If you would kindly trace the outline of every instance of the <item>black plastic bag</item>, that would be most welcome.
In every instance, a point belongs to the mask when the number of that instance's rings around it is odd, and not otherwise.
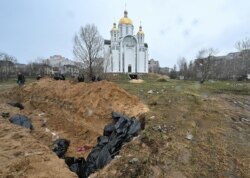
[[[24,109],[24,106],[19,102],[14,101],[6,103],[14,107],[18,107],[20,110]]]
[[[118,154],[121,148],[124,143],[129,141],[135,136],[136,136],[141,129],[141,125],[140,121],[139,121],[134,118],[129,118],[119,113],[112,112],[113,123],[111,123],[105,126],[103,136],[98,137],[96,146],[92,150],[88,156],[86,160],[79,158],[80,159],[70,158],[65,158],[65,161],[69,167],[71,171],[75,172],[80,178],[86,178],[97,170],[102,168],[110,162],[114,156]],[[65,154],[66,151],[61,154],[59,153],[59,157]],[[59,151],[64,150],[60,147]]]
[[[115,123],[120,119],[121,115],[120,113],[116,112],[112,112],[111,116],[112,114],[112,118]]]
[[[109,124],[104,127],[104,131],[103,135],[106,136],[110,136],[115,129],[115,127],[113,123],[111,123]]]
[[[104,146],[100,152],[97,158],[95,164],[96,162],[96,167],[99,169],[103,168],[104,166],[108,164],[111,160],[112,159],[107,147],[108,146]]]
[[[11,117],[9,120],[11,123],[22,126],[23,127],[25,127],[31,130],[33,130],[33,126],[31,120],[25,116],[17,114],[17,115]]]
[[[135,119],[131,119],[130,122],[131,122],[127,133],[129,135],[136,136],[141,129],[141,124],[139,120]]]
[[[54,141],[53,146],[53,152],[55,152],[59,158],[60,158],[64,157],[65,153],[66,153],[70,143],[71,142],[65,139],[58,139]]]
[[[54,74],[54,79],[57,80],[65,80],[65,76],[62,74]]]
[[[101,148],[105,146],[109,141],[109,137],[107,136],[101,136],[97,138],[97,143],[98,141],[97,146]]]
[[[85,159],[82,157],[78,158],[70,157],[65,157],[64,159],[66,163],[72,172],[75,172],[79,177],[83,177],[84,176],[83,172],[84,174],[84,170],[83,170],[86,163]]]
[[[7,112],[2,112],[1,116],[4,118],[7,118],[11,115]]]
[[[119,153],[119,151],[124,143],[129,141],[140,131],[141,127],[141,125],[139,121],[135,119],[131,119],[119,113],[113,112],[112,113],[113,123],[111,123],[105,126],[104,131],[104,136],[98,137],[97,141],[98,141],[97,145],[93,148],[91,152],[88,156],[86,160],[87,161],[84,168],[84,174],[83,178],[88,177],[89,175],[97,170],[102,168],[111,161],[112,158]]]

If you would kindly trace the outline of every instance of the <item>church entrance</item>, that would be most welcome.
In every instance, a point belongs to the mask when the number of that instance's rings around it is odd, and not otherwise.
[[[128,66],[128,73],[131,73],[132,71],[132,67],[130,63]]]
[[[137,61],[136,54],[137,42],[135,38],[136,37],[130,36],[126,36],[123,40],[123,44],[124,60],[124,64],[125,72],[128,73],[135,73],[137,68]]]

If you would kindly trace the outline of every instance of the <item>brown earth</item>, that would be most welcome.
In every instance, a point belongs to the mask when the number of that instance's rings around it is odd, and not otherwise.
[[[155,101],[158,102],[150,106],[150,112],[147,113],[146,128],[136,139],[124,146],[119,156],[103,169],[91,175],[92,178],[96,177],[100,178],[111,177],[131,177],[170,178],[250,178],[250,110],[250,96],[246,96],[222,94],[221,95],[213,94],[209,94],[209,96],[204,96],[197,94],[187,93],[183,94],[179,92],[175,94],[168,91],[158,95],[147,95],[150,102]],[[189,134],[193,136],[191,139],[186,139]]]
[[[1,166],[0,171],[4,177],[12,176],[17,177],[32,177],[35,172],[39,172],[38,176],[45,177],[57,177],[51,175],[62,175],[66,177],[75,177],[70,171],[66,169],[65,165],[62,160],[58,159],[55,154],[51,152],[52,141],[58,138],[65,138],[70,140],[70,146],[66,156],[86,157],[92,148],[96,143],[96,138],[102,134],[104,126],[111,121],[111,111],[120,112],[129,116],[138,116],[142,113],[147,112],[148,108],[135,96],[131,95],[113,83],[104,81],[93,83],[76,83],[68,81],[55,81],[51,79],[42,79],[42,80],[34,82],[21,88],[16,87],[11,90],[0,93],[0,107],[2,112],[9,112],[11,116],[18,113],[28,116],[32,121],[35,130],[30,133],[25,129],[14,126],[2,118],[4,125],[2,125],[0,136],[1,141],[0,156],[9,161],[11,165]],[[5,104],[9,101],[18,101],[24,104],[25,108],[23,111]],[[13,172],[16,161],[18,164],[18,173]],[[59,170],[66,170],[66,174],[54,171],[55,168]],[[34,165],[32,161],[33,157],[38,163]],[[20,152],[19,156],[13,156],[16,152]],[[81,151],[76,149],[84,147],[85,150]],[[25,153],[32,154],[28,156],[28,162]],[[43,171],[42,164],[46,164]],[[52,161],[47,163],[47,158]],[[29,165],[33,171],[29,171]],[[52,166],[52,163],[57,167]],[[23,134],[25,136],[18,136]],[[4,129],[6,126],[7,130]]]
[[[250,178],[250,95],[244,91],[245,95],[228,90],[218,90],[214,84],[207,84],[200,86],[193,82],[186,81],[179,81],[157,82],[155,78],[145,79],[143,83],[131,84],[121,80],[120,85],[128,91],[140,97],[144,102],[148,103],[150,111],[145,114],[146,127],[140,134],[129,143],[125,144],[117,157],[103,169],[94,173],[90,177],[117,177],[184,178]],[[46,79],[21,88],[16,88],[0,95],[0,109],[14,114],[21,113],[30,117],[35,127],[34,132],[26,133],[32,137],[29,141],[37,141],[48,150],[45,155],[53,155],[57,169],[65,169],[65,164],[56,162],[61,161],[48,148],[57,136],[70,139],[72,143],[68,155],[73,156],[86,156],[89,151],[77,153],[76,148],[80,146],[87,146],[92,147],[96,141],[96,137],[102,134],[102,128],[110,119],[110,113],[114,108],[130,116],[140,115],[141,111],[147,111],[147,107],[142,104],[137,97],[132,96],[112,83],[106,82],[87,84],[77,84],[66,81],[55,81]],[[15,149],[15,136],[7,136],[19,131],[12,126],[11,130],[4,136],[5,131],[0,134],[2,139],[0,149],[0,156],[6,155],[10,161],[15,162],[17,158],[13,157]],[[48,173],[44,173],[43,169],[34,168],[32,174],[36,173],[49,177],[58,177],[67,172],[66,170],[56,176],[52,167],[47,169]],[[25,109],[21,111],[5,104],[8,100],[19,100],[25,104]],[[30,169],[23,163],[18,174],[14,171],[15,178],[22,174],[28,177],[33,175],[25,171]],[[33,151],[40,162],[45,161],[37,147]],[[12,174],[10,170],[15,170],[15,165],[8,167],[2,167],[0,173],[7,172]],[[5,141],[8,137],[13,141],[8,148],[12,151],[4,151],[1,147],[7,147]],[[17,146],[17,148],[25,151],[30,144],[21,140],[24,146]],[[40,127],[45,118],[48,122],[46,127]],[[111,92],[110,88],[118,89]],[[147,93],[150,89],[154,93]],[[116,100],[118,104],[112,105]],[[131,103],[135,103],[134,107]],[[4,130],[5,126],[0,130]]]
[[[77,177],[74,173],[70,172],[68,168],[65,164],[63,160],[59,159],[51,150],[37,139],[30,133],[28,129],[22,128],[9,123],[9,121],[2,119],[0,119],[1,124],[0,125],[0,173],[0,178],[27,178],[25,177],[34,178],[57,177],[66,178],[75,178]]]

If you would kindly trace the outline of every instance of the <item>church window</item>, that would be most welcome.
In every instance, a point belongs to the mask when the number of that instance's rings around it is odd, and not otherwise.
[[[124,38],[123,44],[128,47],[135,47],[136,45],[136,40],[132,37],[128,37]]]
[[[128,27],[126,27],[126,34],[128,34]]]

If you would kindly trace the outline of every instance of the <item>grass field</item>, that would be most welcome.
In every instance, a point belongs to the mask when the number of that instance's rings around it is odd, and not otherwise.
[[[157,81],[157,77],[153,75],[148,75],[144,77],[143,76],[144,83],[140,83],[132,85],[128,82],[127,77],[124,76],[120,78],[120,81],[116,81],[119,85],[128,90],[131,92],[137,92],[138,94],[138,90],[143,90],[147,91],[152,89],[159,92],[159,90],[165,89],[166,90],[170,91],[183,92],[210,93],[226,93],[243,94],[249,95],[250,93],[250,82],[246,82],[226,81],[208,81],[201,85],[200,83],[196,81],[174,80],[169,80],[166,82],[159,82]]]
[[[121,76],[116,83],[129,92],[141,98],[145,103],[149,105],[150,110],[146,115],[146,128],[141,134],[141,143],[134,143],[127,147],[122,154],[122,160],[115,163],[110,171],[114,169],[122,170],[122,177],[146,177],[150,175],[153,177],[178,177],[182,178],[189,177],[250,177],[250,152],[249,154],[250,145],[250,83],[227,81],[209,81],[201,85],[197,82],[191,81],[169,80],[165,82],[157,82],[157,76],[151,75],[143,77],[144,83],[133,84],[129,83],[126,76]],[[135,157],[139,160],[137,164],[129,164],[129,161]]]
[[[0,92],[5,90],[10,89],[16,86],[18,86],[17,81],[17,79],[16,78],[12,78],[6,81],[0,81]],[[33,78],[26,78],[26,80],[25,84],[28,84],[36,80]]]

